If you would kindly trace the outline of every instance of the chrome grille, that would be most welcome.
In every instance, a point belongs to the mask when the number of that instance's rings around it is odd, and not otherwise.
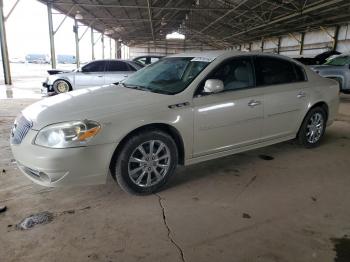
[[[32,127],[32,121],[31,121],[27,119],[22,115],[18,116],[20,117],[17,117],[14,123],[13,127],[11,131],[11,143],[14,144],[20,144],[28,132]]]

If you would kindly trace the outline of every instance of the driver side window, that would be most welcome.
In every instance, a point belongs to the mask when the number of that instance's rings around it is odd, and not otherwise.
[[[200,90],[203,91],[204,85],[206,80],[211,79],[221,80],[224,85],[224,91],[238,90],[246,88],[255,87],[255,81],[253,65],[252,61],[250,57],[242,57],[240,58],[236,58],[225,61],[210,73],[200,85]]]

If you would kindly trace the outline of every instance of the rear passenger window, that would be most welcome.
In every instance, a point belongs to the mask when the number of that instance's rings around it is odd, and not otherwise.
[[[303,70],[299,67],[295,65],[295,64],[283,59],[272,57],[262,57],[258,56],[256,59],[256,65],[257,85],[272,85],[290,83],[301,81],[305,80],[305,76]]]
[[[119,61],[109,61],[107,68],[107,70],[105,71],[111,72],[124,71],[128,71],[130,70],[128,66],[125,62]]]

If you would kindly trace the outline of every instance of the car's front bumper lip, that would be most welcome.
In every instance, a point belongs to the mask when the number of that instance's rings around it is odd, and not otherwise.
[[[108,172],[111,159],[116,145],[114,144],[105,144],[74,148],[58,149],[47,148],[35,145],[32,142],[36,135],[37,131],[30,130],[20,145],[11,145],[13,154],[21,171],[29,178],[36,183],[45,186],[53,187],[64,186],[102,184],[106,182]]]
[[[50,85],[45,82],[42,83],[41,92],[42,96],[50,96],[55,94],[54,90],[53,89],[52,85]]]

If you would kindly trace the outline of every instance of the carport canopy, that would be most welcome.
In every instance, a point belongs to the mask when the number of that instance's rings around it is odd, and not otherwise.
[[[83,16],[82,23],[91,26],[100,33],[110,29],[112,38],[121,40],[128,45],[135,45],[149,41],[165,40],[165,35],[176,31],[186,35],[186,40],[190,39],[219,48],[229,48],[239,44],[292,32],[303,32],[317,28],[338,25],[349,21],[350,15],[350,2],[346,0],[221,0],[131,0],[57,0],[53,1],[45,0],[39,0],[46,4],[51,2],[54,8],[72,17],[79,11]]]

